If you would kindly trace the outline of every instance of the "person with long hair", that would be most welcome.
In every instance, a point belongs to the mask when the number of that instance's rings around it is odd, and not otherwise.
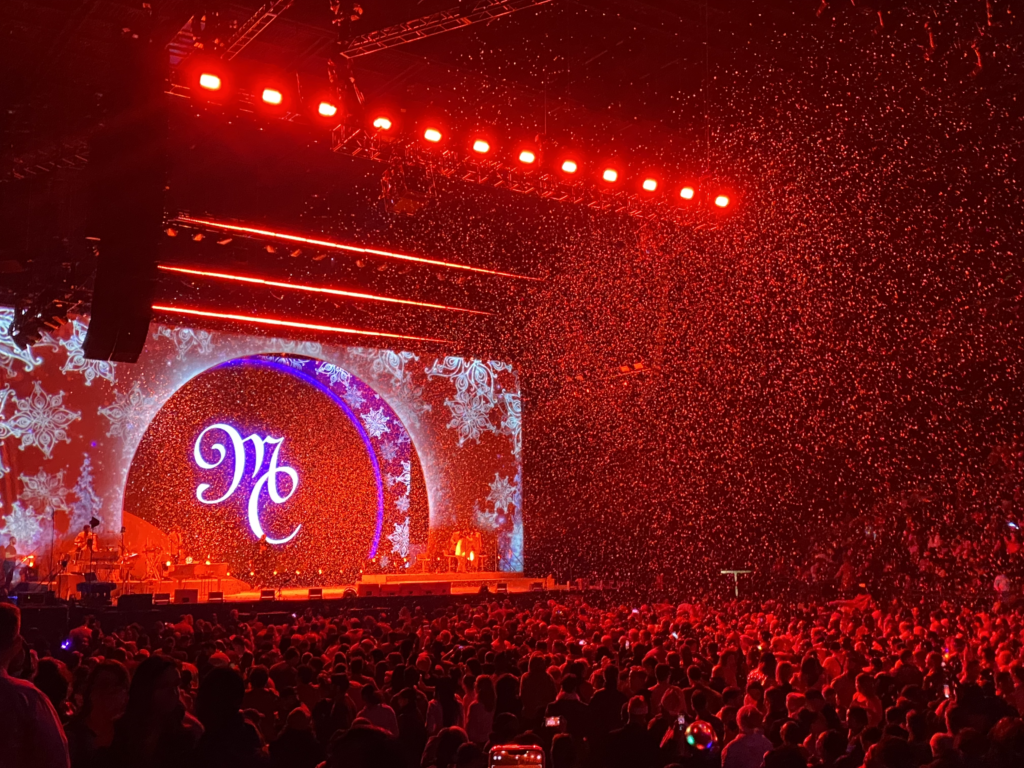
[[[68,740],[72,768],[91,768],[105,764],[107,752],[114,738],[116,721],[124,712],[129,698],[130,676],[128,670],[122,663],[112,660],[103,660],[89,671],[82,693],[82,707],[71,719],[65,729]]]
[[[179,768],[186,764],[202,732],[202,727],[196,719],[188,715],[179,697],[180,675],[174,660],[156,653],[142,662],[135,671],[129,691],[128,702],[124,714],[117,720],[110,752],[110,764],[116,768]]]

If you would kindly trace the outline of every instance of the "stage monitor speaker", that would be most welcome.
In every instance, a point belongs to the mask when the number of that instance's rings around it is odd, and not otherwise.
[[[308,600],[323,600],[323,588],[309,588],[308,593]]]
[[[109,50],[111,63],[119,72],[104,95],[109,110],[103,125],[91,138],[88,170],[89,198],[87,234],[94,238],[99,252],[87,333],[83,345],[84,358],[136,363],[147,338],[157,277],[157,252],[163,232],[164,192],[166,183],[168,118],[165,92],[167,76],[166,55],[158,41],[145,34],[123,35]]]
[[[360,597],[379,597],[382,593],[381,587],[379,584],[361,583],[357,587],[357,595]]]
[[[42,594],[48,591],[48,585],[44,582],[21,582],[14,586],[13,591],[15,595],[34,594]]]
[[[117,603],[119,608],[130,610],[146,610],[152,607],[153,603],[153,594],[147,593],[139,594],[124,594],[119,597]]]
[[[208,593],[207,603],[224,603],[224,591],[212,591]]]
[[[427,596],[440,595],[451,595],[451,582],[427,582],[420,585],[421,590],[420,594]]]
[[[508,594],[509,590],[508,583],[506,582],[499,582],[496,587],[496,594]]]
[[[170,605],[170,593],[155,593],[153,594],[152,605]]]
[[[193,604],[198,603],[199,589],[176,589],[174,593],[174,604]]]
[[[16,594],[17,600],[18,607],[31,606],[47,606],[56,604],[54,592],[46,589],[44,584],[44,589],[40,591],[24,591]]]
[[[274,601],[276,593],[274,589],[262,589],[260,593],[260,601]]]

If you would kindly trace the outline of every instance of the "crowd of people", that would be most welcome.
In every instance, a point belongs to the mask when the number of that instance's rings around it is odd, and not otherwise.
[[[185,768],[266,766],[276,768],[484,768],[495,745],[531,745],[542,749],[551,768],[861,768],[1015,768],[1024,763],[1024,611],[1009,600],[982,611],[943,602],[932,611],[899,603],[877,605],[865,593],[854,600],[815,604],[729,602],[617,605],[568,593],[529,605],[485,597],[428,608],[410,604],[386,612],[324,606],[275,624],[231,611],[208,621],[184,614],[176,621],[103,628],[94,617],[73,628],[59,648],[20,628],[18,608],[0,603],[0,763],[6,768]]]

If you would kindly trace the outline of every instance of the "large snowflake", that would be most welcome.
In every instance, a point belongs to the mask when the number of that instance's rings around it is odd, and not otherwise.
[[[187,328],[172,328],[159,325],[153,335],[153,339],[166,338],[170,339],[176,350],[178,359],[183,361],[194,348],[201,354],[208,354],[212,348],[212,336],[210,332],[203,330],[198,331]]]
[[[411,550],[410,543],[410,518],[407,516],[403,522],[394,524],[394,531],[387,537],[392,545],[392,552],[404,558],[408,557]]]
[[[155,403],[155,398],[143,395],[139,382],[135,381],[129,391],[124,393],[115,392],[114,404],[98,408],[98,412],[111,422],[106,435],[120,437],[126,442],[133,438],[148,418],[149,413]]]
[[[507,478],[502,478],[496,472],[494,481],[489,484],[490,492],[486,500],[493,505],[493,509],[497,512],[499,509],[506,513],[514,503],[516,488]]]
[[[23,484],[23,490],[18,499],[27,507],[41,508],[44,513],[48,514],[55,510],[69,510],[68,495],[71,491],[64,486],[64,470],[60,469],[56,474],[52,475],[43,470],[32,476],[23,475],[19,476]]]
[[[42,388],[40,383],[36,380],[31,396],[21,399],[6,390],[0,398],[0,440],[12,436],[20,439],[20,451],[34,445],[49,459],[56,442],[71,442],[66,430],[72,422],[81,417],[81,413],[71,411],[63,407],[64,391],[49,396]],[[9,418],[4,417],[3,411],[8,398],[14,401],[16,412]]]
[[[408,495],[411,489],[411,461],[401,461],[402,471],[397,475],[389,474],[387,480],[389,487],[400,483],[404,485],[406,489],[405,494]]]
[[[384,406],[375,409],[371,409],[365,414],[360,416],[367,431],[372,437],[377,438],[390,431],[389,418],[384,412]]]
[[[5,523],[1,533],[15,537],[17,544],[17,549],[21,552],[32,552],[42,544],[44,531],[49,522],[48,518],[37,513],[32,508],[23,506],[20,502],[16,501],[11,504],[11,508],[5,517]]]
[[[20,349],[11,338],[9,329],[14,319],[14,310],[10,308],[0,308],[0,367],[8,378],[14,377],[18,373],[13,366],[16,362],[20,363],[24,372],[31,372],[36,366],[41,365],[43,361],[33,356],[31,347]]]
[[[408,494],[396,498],[395,505],[398,510],[404,514],[408,512],[410,505],[410,498]]]
[[[105,379],[113,383],[115,378],[115,364],[111,362],[87,359],[84,355],[83,348],[88,326],[74,319],[72,323],[72,332],[68,339],[59,339],[59,344],[64,347],[67,353],[67,358],[61,370],[63,374],[74,373],[81,373],[85,378],[85,385],[90,386],[94,378]]]
[[[316,373],[328,378],[332,386],[337,385],[339,382],[347,388],[351,379],[351,374],[346,370],[332,363],[326,362],[321,362],[316,369]]]
[[[444,400],[453,418],[447,426],[458,431],[460,446],[470,439],[477,443],[484,432],[497,432],[497,427],[491,423],[490,414],[498,403],[500,395],[497,377],[500,372],[513,370],[510,364],[498,361],[485,362],[480,360],[449,356],[442,361],[436,360],[426,372],[428,378],[440,377],[448,379],[455,384],[455,397]]]

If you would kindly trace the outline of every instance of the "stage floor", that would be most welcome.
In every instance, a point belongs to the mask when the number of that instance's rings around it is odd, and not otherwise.
[[[552,578],[531,578],[518,574],[494,572],[471,572],[465,573],[377,574],[364,576],[355,584],[323,586],[317,596],[314,586],[314,599],[335,600],[350,597],[404,597],[458,595],[476,595],[485,585],[491,594],[517,594],[563,590],[569,589],[568,585],[557,585]],[[273,597],[264,596],[264,591],[272,588],[255,588],[237,579],[229,577],[218,579],[153,580],[127,582],[118,586],[111,595],[115,601],[123,595],[141,594],[166,595],[172,604],[208,603],[212,592],[216,603],[251,603],[263,600],[302,601],[310,599],[311,587],[281,587],[273,589]],[[75,584],[59,582],[58,596],[65,599],[75,595]]]

